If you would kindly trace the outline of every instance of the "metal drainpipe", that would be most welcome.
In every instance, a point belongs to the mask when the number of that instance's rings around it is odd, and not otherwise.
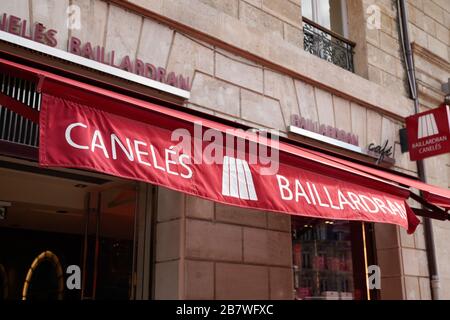
[[[397,0],[400,36],[402,43],[405,62],[409,86],[414,103],[414,112],[419,114],[419,99],[417,91],[417,86],[414,63],[411,45],[409,38],[408,23],[408,19],[406,5],[404,0]],[[432,223],[431,219],[424,217],[424,229],[428,262],[430,277],[430,283],[432,298],[434,300],[439,300],[439,295],[440,285],[437,261]],[[419,160],[417,163],[418,176],[421,181],[426,182],[426,175],[423,161]]]

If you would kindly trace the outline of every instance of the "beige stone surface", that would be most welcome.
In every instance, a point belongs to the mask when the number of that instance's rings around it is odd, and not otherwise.
[[[423,30],[429,35],[436,37],[436,26],[438,23],[432,18],[428,16],[424,16],[423,23]]]
[[[140,40],[138,46],[137,57],[143,61],[152,64],[156,67],[166,67],[170,49],[173,41],[174,31],[169,28],[150,19],[145,18],[143,22]],[[166,70],[169,72],[173,70]]]
[[[430,0],[432,1],[443,9],[447,11],[448,12],[450,12],[450,3],[448,1],[444,0]]]
[[[415,248],[415,238],[414,234],[410,236],[404,228],[399,228],[401,244],[402,247],[413,248]]]
[[[293,299],[293,273],[291,268],[279,268],[271,267],[269,269],[270,291],[270,299],[277,300],[289,300]]]
[[[241,113],[242,119],[254,122],[270,128],[285,131],[286,127],[278,100],[272,99],[244,89],[241,89]]]
[[[269,299],[269,275],[268,268],[263,266],[259,266],[239,264],[216,263],[215,274],[216,274],[215,283],[215,295],[216,299],[230,299],[234,300],[257,299]]]
[[[436,248],[436,252],[438,264],[438,268],[440,273],[440,277],[445,278],[450,278],[450,265],[448,262],[448,258],[450,255],[450,249],[448,245],[450,237],[450,233],[447,228],[442,228],[441,225],[443,224],[438,224],[437,221],[433,221],[433,229],[435,238]]]
[[[422,250],[403,248],[402,253],[403,262],[404,274],[410,276],[428,276],[428,269],[426,252]]]
[[[351,132],[351,120],[350,103],[349,101],[336,96],[333,96],[333,100],[335,120],[335,126],[340,129],[344,130],[347,132]]]
[[[428,49],[443,59],[449,61],[448,48],[448,46],[444,43],[431,36],[428,36]]]
[[[406,299],[409,300],[418,300],[421,298],[420,296],[419,279],[416,277],[405,276],[405,283]]]
[[[408,96],[408,91],[407,93],[406,87],[403,82],[403,79],[398,77],[397,76],[387,72],[381,71],[382,83],[383,86],[401,94]],[[395,65],[401,64],[400,63],[400,61],[396,60],[395,61]],[[397,68],[393,68],[395,73],[396,71],[397,73]]]
[[[418,249],[426,250],[425,236],[424,229],[422,224],[419,224],[414,234],[415,247]]]
[[[267,223],[268,229],[290,232],[291,230],[291,215],[290,215],[283,213],[279,213],[267,212]]]
[[[414,25],[411,25],[410,31],[411,35],[411,41],[413,41],[425,48],[428,46],[427,35],[423,30],[419,28]]]
[[[416,66],[416,70],[420,73],[424,73],[427,75],[437,79],[442,83],[445,83],[449,76],[449,72],[444,70],[445,69],[440,68],[434,64],[429,62],[426,58],[416,56],[415,60]]]
[[[224,261],[242,261],[242,228],[234,225],[187,219],[186,222],[186,257],[209,259]]]
[[[366,32],[366,40],[373,45],[378,47],[380,44],[380,35],[381,31],[378,29],[367,29]]]
[[[264,72],[264,93],[279,100],[283,116],[286,122],[290,122],[291,115],[295,114],[298,115],[299,113],[299,109],[297,97],[293,79],[276,72],[271,71],[266,69]]]
[[[301,10],[299,5],[292,2],[288,0],[263,0],[262,2],[264,10],[271,13],[277,17],[294,25],[300,27],[301,25]]]
[[[410,161],[410,156],[408,152],[402,153],[400,143],[396,142],[394,146],[394,153],[396,162],[395,165],[396,168],[401,168],[402,170],[406,170],[409,172],[404,172],[410,175],[416,176],[417,168],[416,163]]]
[[[244,262],[271,265],[288,266],[292,266],[292,253],[291,234],[282,232],[273,231],[251,228],[244,228],[244,243],[243,247],[244,253]]]
[[[384,300],[400,300],[404,299],[403,289],[402,278],[400,277],[382,277],[381,282],[381,299]]]
[[[237,117],[240,115],[240,99],[239,88],[224,81],[219,80],[207,75],[201,73],[197,73],[193,81],[190,101],[194,103],[208,108],[214,110]]]
[[[252,5],[258,8],[261,8],[262,6],[262,0],[240,0],[243,1],[247,2],[247,3]]]
[[[268,14],[261,9],[255,7],[243,1],[240,1],[239,13],[239,17],[242,22],[251,27],[262,31],[268,33],[275,33],[279,36],[283,36],[283,22],[272,15]]]
[[[408,0],[408,4],[409,4],[421,10],[422,12],[423,10],[423,0]]]
[[[392,67],[395,63],[396,62],[396,58],[388,54],[380,49],[376,47],[371,44],[368,44],[367,49],[368,47],[368,55],[369,63],[374,66],[388,73],[395,75],[395,68],[393,71]],[[385,90],[390,90],[389,88],[385,88]]]
[[[302,116],[313,121],[318,121],[318,115],[317,111],[315,95],[313,86],[301,81],[295,80],[295,84],[300,111],[301,116]]]
[[[383,71],[380,69],[370,64],[368,66],[368,79],[378,84],[383,85],[383,81],[382,76]]]
[[[214,72],[214,52],[209,48],[177,32],[175,35],[167,64],[167,70],[189,77],[192,82],[196,70],[212,75]]]
[[[396,57],[400,58],[401,54],[402,54],[399,41],[391,35],[387,34],[383,32],[380,32],[380,47],[389,54],[395,57]]]
[[[443,43],[448,46],[450,45],[450,24],[447,28],[440,24],[436,24],[436,38]]]
[[[216,221],[226,222],[234,224],[245,225],[249,226],[262,227],[262,228],[266,227],[266,212],[258,210],[247,209],[216,203],[216,210],[215,217]]]
[[[184,287],[185,295],[185,299],[201,300],[204,299],[210,300],[214,299],[214,263],[205,261],[199,261],[185,260],[185,275],[184,279],[185,283]]]
[[[380,144],[382,136],[381,137],[382,125],[382,118],[380,114],[368,109],[367,112],[367,144],[373,143],[378,144]]]
[[[28,21],[28,24],[30,24],[30,17],[29,0],[16,0],[14,1],[2,1],[2,12],[0,13],[7,13],[15,16],[19,18],[24,19]]]
[[[329,92],[316,88],[315,89],[315,96],[317,105],[318,115],[318,119],[320,124],[329,125],[334,127],[335,125],[334,109],[333,106],[332,96]]]
[[[367,113],[367,109],[355,103],[351,103],[351,107],[350,111],[351,115],[351,132],[357,135],[360,146],[364,146],[368,145],[367,142],[367,130],[366,126],[367,120],[366,121]]]
[[[133,59],[135,58],[140,36],[141,26],[143,21],[142,17],[132,13],[114,5],[110,5],[107,25],[105,45],[105,51],[110,52],[108,51],[115,50],[115,63],[116,65],[120,64],[121,60],[124,56],[129,55]],[[128,26],[125,29],[124,26]]]
[[[70,4],[79,6],[81,15],[81,30],[74,29],[69,31],[69,36],[74,36],[83,41],[89,41],[93,47],[98,45],[103,46],[105,39],[105,32],[107,21],[108,6],[106,2],[101,1],[79,0],[73,0]]]
[[[381,249],[377,250],[377,256],[378,264],[381,269],[381,277],[397,277],[401,276],[401,263],[399,249],[397,248],[390,249]]]
[[[395,122],[391,119],[384,117],[382,119],[381,137],[381,141],[383,144],[386,140],[389,141],[389,145],[392,146],[397,141],[399,141],[398,135],[398,130],[399,128]]]
[[[186,216],[189,217],[203,219],[212,220],[214,217],[214,202],[197,197],[191,196],[186,196]]]
[[[158,209],[157,221],[166,221],[182,217],[184,212],[184,199],[185,195],[182,193],[168,189],[163,187],[158,187]]]
[[[409,16],[409,20],[418,27],[422,29],[424,29],[425,17],[423,10],[420,10],[413,5],[409,5],[408,8]]]
[[[431,1],[427,1],[426,5],[424,5],[424,10],[425,14],[429,16],[438,22],[442,24],[446,23],[445,22],[444,17],[444,12],[441,7],[438,6],[435,2]]]
[[[440,283],[441,285],[441,289],[440,293],[442,297],[450,297],[450,278],[446,277],[445,278],[441,278]]]
[[[239,4],[239,0],[225,0],[227,1],[219,0],[199,0],[205,4],[209,5],[216,9],[234,17],[238,17]]]
[[[396,27],[396,21],[390,16],[386,14],[382,13],[381,18],[381,31],[386,32],[384,33],[392,34]]]
[[[301,28],[299,28],[295,27],[290,24],[286,23],[284,23],[284,39],[296,46],[303,47],[303,32]]]
[[[161,222],[157,224],[156,231],[156,261],[160,262],[165,261],[179,259],[180,257],[180,247],[181,223],[179,219],[166,222]]]
[[[155,299],[160,300],[174,300],[179,298],[179,292],[178,294],[179,286],[179,261],[178,260],[174,261],[157,263],[155,265]]]
[[[67,19],[67,15],[66,11],[69,4],[69,0],[37,0],[39,1],[34,1],[31,7],[32,23],[39,22],[45,25],[49,29],[53,29],[57,30],[56,37],[58,41],[57,47],[63,50],[67,50],[68,34]]]
[[[419,279],[420,297],[421,300],[431,300],[431,295],[430,282],[429,278],[425,278],[421,277]]]
[[[262,93],[263,91],[263,72],[261,67],[256,67],[227,57],[220,53],[216,53],[215,56],[216,70],[215,68],[216,76],[222,79],[246,88]]]

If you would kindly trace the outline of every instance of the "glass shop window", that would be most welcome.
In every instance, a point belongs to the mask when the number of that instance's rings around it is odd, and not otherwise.
[[[293,217],[292,229],[295,300],[352,300],[367,299],[370,294],[367,290],[367,267],[374,260],[371,254],[372,250],[366,250],[372,243],[366,238],[370,238],[367,234],[363,235],[368,226],[360,222],[340,221],[336,220],[332,221],[299,217]]]

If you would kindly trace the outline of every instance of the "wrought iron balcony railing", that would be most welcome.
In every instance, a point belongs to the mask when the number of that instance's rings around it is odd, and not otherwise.
[[[333,31],[329,30],[314,22],[304,17],[303,18],[304,44],[304,50],[319,57],[343,68],[352,72],[354,72],[353,56],[355,43],[346,39]]]
[[[32,147],[37,147],[39,143],[39,130],[38,125],[5,107],[0,104],[0,142],[4,141],[6,142],[24,145]],[[27,80],[23,80],[6,74],[0,73],[0,92],[25,104],[29,107],[36,110],[40,110],[41,95],[35,91],[35,84]]]

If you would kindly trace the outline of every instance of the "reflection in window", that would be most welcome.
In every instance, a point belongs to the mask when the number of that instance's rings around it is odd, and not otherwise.
[[[295,218],[293,221],[293,258],[295,290],[296,299],[306,300],[351,299],[355,299],[353,268],[352,239],[352,235],[350,223],[346,221],[327,221],[315,219]]]
[[[343,6],[346,3],[341,0],[302,0],[302,15],[307,18],[326,28],[335,32],[343,36],[347,36],[344,31],[344,25],[345,21],[344,17]]]
[[[354,71],[353,60],[354,43],[345,38],[347,36],[346,19],[346,4],[345,0],[302,0],[303,6],[303,18],[304,50],[323,59],[352,72]]]

